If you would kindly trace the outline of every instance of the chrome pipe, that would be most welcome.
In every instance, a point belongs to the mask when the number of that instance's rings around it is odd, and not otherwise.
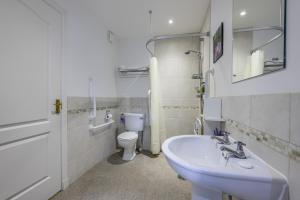
[[[155,36],[147,41],[146,44],[146,48],[147,50],[151,55],[153,58],[154,54],[148,47],[149,44],[155,41],[167,39],[179,38],[190,37],[205,37],[210,35],[210,32],[206,32],[202,33],[199,32],[195,33],[187,33],[181,34],[165,35]]]
[[[283,28],[279,26],[268,26],[264,27],[255,27],[239,28],[233,29],[234,34],[235,33],[248,32],[258,31],[269,30],[275,30],[280,31],[280,33],[272,38],[268,41],[257,47],[252,49],[250,52],[250,54],[252,54],[256,51],[268,45],[278,39],[284,35],[284,28]]]
[[[280,33],[268,41],[257,47],[251,50],[250,53],[252,54],[256,51],[270,44],[276,40],[283,36],[283,32]]]
[[[147,41],[146,44],[146,48],[149,53],[150,53],[151,57],[154,57],[154,53],[148,48],[148,46],[150,43],[156,41],[153,39],[151,39]]]
[[[262,31],[265,30],[277,30],[282,32],[285,30],[282,27],[278,26],[267,26],[265,27],[251,27],[241,28],[237,28],[233,29],[233,31],[234,33],[245,32]]]

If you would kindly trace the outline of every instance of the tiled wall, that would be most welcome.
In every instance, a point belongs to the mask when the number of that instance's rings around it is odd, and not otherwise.
[[[67,117],[68,135],[68,175],[69,183],[73,182],[96,164],[101,161],[105,159],[113,153],[115,152],[116,146],[116,129],[118,122],[118,108],[119,100],[116,98],[97,98],[97,124],[100,124],[104,122],[105,111],[110,110],[114,117],[117,122],[110,127],[99,132],[94,134],[89,131],[88,127],[89,123],[90,99],[87,97],[68,97],[68,113]]]
[[[68,123],[68,175],[69,183],[73,182],[96,164],[102,161],[115,152],[117,143],[117,135],[125,131],[124,124],[120,122],[120,115],[125,112],[142,113],[146,116],[145,122],[144,141],[143,149],[150,150],[150,132],[148,108],[148,99],[140,97],[134,98],[97,98],[97,115],[96,124],[100,124],[104,122],[104,118],[106,110],[110,110],[116,123],[112,126],[99,132],[100,133],[93,134],[88,130],[89,120],[88,118],[90,110],[90,98],[86,97],[68,97]]]
[[[300,196],[300,112],[300,94],[272,94],[270,95],[248,96],[226,97],[222,98],[222,114],[226,121],[223,128],[227,131],[230,132],[235,139],[240,140],[246,143],[248,148],[285,175],[288,178],[290,187],[290,200],[298,200]]]
[[[199,111],[200,99],[196,97],[197,93],[195,87],[199,86],[200,82],[201,81],[192,79],[192,74],[197,74],[199,67],[199,57],[195,54],[185,55],[184,52],[188,50],[192,50],[199,51],[200,47],[200,43],[199,38],[195,37],[196,38],[183,38],[163,40],[155,42],[155,49],[154,51],[158,61],[158,66],[160,78],[162,99],[162,107],[166,131],[168,137],[185,134],[193,134],[193,124],[195,120],[195,117],[199,115]]]
[[[193,134],[193,130],[195,118],[200,115],[199,114],[199,108],[197,100],[193,103],[189,103],[189,105],[182,105],[181,103],[177,103],[172,105],[172,103],[164,104],[163,103],[163,108],[165,119],[165,123],[167,138],[178,135],[188,135]]]

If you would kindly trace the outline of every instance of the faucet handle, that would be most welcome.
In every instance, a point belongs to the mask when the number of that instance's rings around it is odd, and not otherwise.
[[[246,146],[246,144],[240,141],[235,141],[234,144],[237,144],[237,151],[239,152],[243,152],[243,146]]]
[[[246,144],[240,141],[235,141],[234,144],[237,144],[239,146],[246,146]]]
[[[230,133],[225,131],[223,132],[224,136],[223,134],[223,138],[225,142],[225,143],[229,144],[230,143],[229,138]]]
[[[228,132],[224,131],[223,133],[225,137],[227,137],[231,134]]]

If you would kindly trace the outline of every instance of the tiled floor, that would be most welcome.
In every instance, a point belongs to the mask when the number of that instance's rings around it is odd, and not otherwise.
[[[176,174],[168,165],[163,155],[161,155],[155,158],[152,158],[144,154],[139,154],[132,162],[123,162],[117,152],[107,160],[98,164],[75,182],[66,190],[59,193],[50,200],[191,200],[191,185],[189,182],[178,179]]]

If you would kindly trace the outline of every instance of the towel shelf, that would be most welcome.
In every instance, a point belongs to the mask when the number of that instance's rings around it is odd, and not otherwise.
[[[146,67],[132,68],[126,68],[122,67],[118,68],[119,73],[120,77],[129,77],[144,76],[148,76],[149,74],[150,69],[149,66],[144,66]]]
[[[99,125],[96,126],[92,125],[89,126],[89,130],[94,133],[100,130],[110,126],[111,125],[116,121],[112,120],[109,120],[109,121],[103,124]]]
[[[143,68],[137,68],[133,69],[135,68],[131,69],[125,69],[119,68],[119,72],[124,73],[130,72],[128,73],[133,72],[147,72],[145,73],[149,72],[149,68],[147,67]]]
[[[207,117],[203,116],[205,115],[200,115],[200,117],[204,119],[206,121],[222,122],[225,122],[225,119],[221,118]]]

